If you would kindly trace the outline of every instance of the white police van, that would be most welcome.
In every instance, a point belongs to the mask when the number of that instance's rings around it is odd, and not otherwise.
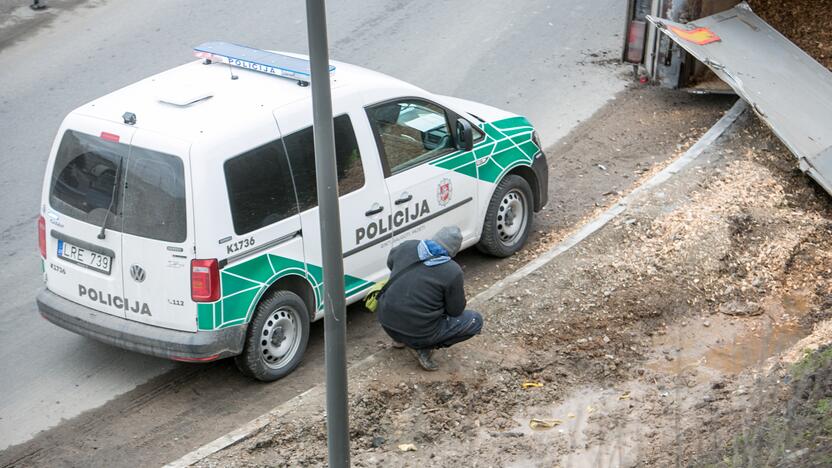
[[[305,350],[311,321],[323,318],[320,230],[316,194],[309,65],[306,58],[211,41],[194,48],[199,60],[152,76],[79,107],[65,118],[56,137],[46,170],[38,228],[45,287],[36,300],[42,315],[56,325],[118,347],[181,361],[209,361],[234,356],[242,373],[264,381],[279,379],[297,366]],[[392,246],[406,239],[428,237],[447,224],[461,227],[465,247],[474,245],[495,256],[509,256],[525,243],[534,213],[547,203],[547,163],[532,125],[525,118],[482,104],[433,94],[399,80],[352,65],[332,62],[331,77],[347,303],[363,299],[367,289],[387,276],[386,257]]]

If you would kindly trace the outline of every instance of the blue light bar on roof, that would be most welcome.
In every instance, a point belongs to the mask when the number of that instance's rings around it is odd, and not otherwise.
[[[194,48],[195,56],[215,62],[223,63],[268,74],[294,79],[306,82],[310,81],[311,73],[309,60],[225,42],[214,41],[201,44]],[[331,74],[335,67],[330,65],[329,70]]]

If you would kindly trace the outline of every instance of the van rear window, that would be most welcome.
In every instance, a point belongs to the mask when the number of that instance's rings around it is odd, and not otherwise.
[[[184,242],[187,235],[184,165],[180,158],[170,155],[109,141],[74,131],[66,131],[60,144],[51,179],[50,194],[50,204],[57,212],[100,227],[106,221],[106,229],[167,242]]]

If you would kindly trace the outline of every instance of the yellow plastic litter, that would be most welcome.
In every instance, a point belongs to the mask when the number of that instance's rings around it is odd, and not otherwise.
[[[398,444],[398,449],[403,452],[407,452],[414,451],[414,453],[417,449],[415,445],[413,444],[400,444],[399,446]]]
[[[521,385],[522,389],[534,388],[538,388],[543,387],[543,383],[534,381],[524,381]]]
[[[626,392],[624,393],[617,398],[620,400],[629,400],[630,398],[630,393],[628,392]]]
[[[563,423],[563,421],[558,419],[544,419],[532,418],[529,423],[529,427],[534,430],[547,430],[555,427]]]

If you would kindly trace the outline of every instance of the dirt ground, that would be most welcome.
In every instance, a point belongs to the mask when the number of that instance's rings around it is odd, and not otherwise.
[[[149,465],[161,464],[179,457],[286,401],[320,382],[323,363],[323,330],[320,322],[312,327],[309,348],[303,364],[292,375],[275,385],[265,386],[241,377],[230,360],[204,365],[185,365],[122,396],[102,407],[79,416],[39,435],[31,441],[0,452],[0,466],[116,466],[126,459],[140,459]],[[467,293],[472,296],[505,276],[567,234],[582,220],[612,204],[642,179],[665,165],[670,157],[689,146],[729,108],[735,98],[723,96],[694,96],[656,88],[636,85],[622,93],[555,146],[547,149],[550,168],[550,203],[536,218],[533,233],[526,248],[511,258],[498,260],[481,255],[472,248],[458,257],[465,271]],[[387,344],[371,314],[351,307],[348,316],[349,363],[357,362]]]
[[[804,358],[802,348],[832,342],[830,320],[832,261],[832,206],[828,196],[797,170],[794,158],[754,117],[746,115],[744,121],[686,170],[636,202],[604,229],[481,307],[487,325],[482,336],[438,354],[441,371],[423,374],[408,353],[390,349],[376,363],[352,375],[350,397],[352,458],[354,466],[666,466],[670,465],[743,466],[819,466],[829,462],[832,353],[823,348]],[[320,405],[302,403],[286,411],[253,437],[201,462],[200,466],[301,466],[326,462],[325,419]]]

